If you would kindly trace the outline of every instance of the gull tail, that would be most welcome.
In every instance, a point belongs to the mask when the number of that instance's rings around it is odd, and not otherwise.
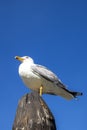
[[[59,83],[57,87],[55,87],[54,94],[57,95],[58,95],[68,100],[70,100],[74,98],[78,98],[76,97],[83,95],[83,93],[79,92],[72,91],[67,89],[61,82],[60,85]]]
[[[62,95],[59,95],[68,100],[70,100],[74,98],[78,98],[76,97],[80,96],[84,94],[80,92],[77,92],[71,91],[65,88],[61,89],[64,90],[61,92],[64,92],[60,94]]]
[[[83,95],[83,93],[79,92],[72,91],[67,89],[65,85],[63,85],[60,81],[57,88],[59,89],[59,94],[57,90],[56,91],[55,93],[58,95],[68,100],[70,100],[74,98],[78,98],[76,97],[79,96]],[[56,92],[57,92],[57,93],[56,93]]]
[[[73,95],[74,99],[75,98],[78,96],[80,96],[84,94],[80,92],[69,91],[70,94]]]

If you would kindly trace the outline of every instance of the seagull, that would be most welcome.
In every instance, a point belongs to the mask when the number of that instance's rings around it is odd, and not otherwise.
[[[43,94],[47,94],[58,95],[68,100],[70,100],[77,97],[77,96],[82,95],[82,93],[69,90],[67,88],[60,80],[52,71],[45,67],[41,65],[35,64],[33,59],[31,57],[27,56],[19,57],[21,56],[16,56],[14,57],[22,63],[19,66],[19,70],[18,68],[19,75],[22,79],[25,85],[29,88],[34,91],[37,91],[40,95],[41,96]]]

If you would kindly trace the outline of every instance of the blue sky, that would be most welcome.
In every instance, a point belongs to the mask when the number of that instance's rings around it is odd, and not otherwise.
[[[67,101],[59,96],[43,95],[44,100],[48,105],[54,116],[56,121],[57,130],[87,130],[87,123],[86,119],[87,115],[87,1],[83,0],[71,0],[73,1],[65,0],[54,0],[56,1],[48,0],[41,1],[39,0],[32,0],[34,1],[24,0],[26,1],[20,0],[15,1],[9,0],[1,0],[0,3],[0,76],[0,129],[5,130],[11,130],[12,126],[15,116],[17,105],[19,100],[22,96],[31,91],[25,87],[20,78],[18,74],[18,70],[19,62],[14,59],[14,56],[18,55],[21,56],[27,55],[32,57],[36,63],[41,64],[47,67],[57,74],[58,76],[71,90],[80,91],[85,94],[77,100]]]

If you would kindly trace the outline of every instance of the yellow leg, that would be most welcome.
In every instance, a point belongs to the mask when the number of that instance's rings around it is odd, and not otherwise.
[[[42,96],[43,91],[43,87],[41,85],[40,90],[40,96]]]

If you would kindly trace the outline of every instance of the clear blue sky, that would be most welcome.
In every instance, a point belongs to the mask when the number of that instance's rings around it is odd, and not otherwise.
[[[55,118],[56,122],[57,130],[87,130],[87,1],[85,0],[53,0],[55,1],[49,0],[43,0],[45,1],[37,0],[15,0],[17,1],[9,0],[1,0],[0,3],[0,130],[11,130],[12,126],[15,116],[17,105],[19,100],[22,96],[31,91],[25,87],[20,78],[17,71],[19,62],[14,59],[15,54],[16,55],[22,56],[26,55],[31,56],[35,61],[35,63],[41,64],[47,67],[57,74],[60,78],[71,90],[80,91],[84,93],[83,97],[79,97],[79,100],[66,101],[66,100],[57,96],[43,95],[44,100],[45,100],[52,112]]]

